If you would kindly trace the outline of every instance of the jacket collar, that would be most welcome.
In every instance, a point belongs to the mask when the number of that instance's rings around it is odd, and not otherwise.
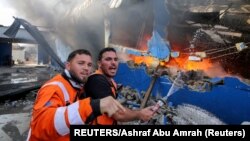
[[[80,83],[75,80],[74,79],[71,75],[69,71],[65,69],[62,75],[67,79],[74,88],[78,89],[82,89],[84,84],[82,83]]]

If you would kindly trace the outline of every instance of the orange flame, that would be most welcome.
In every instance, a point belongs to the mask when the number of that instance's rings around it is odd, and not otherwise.
[[[150,41],[151,35],[147,34],[145,35],[143,35],[143,37],[140,41],[138,45],[138,49],[143,51],[147,51],[148,48],[147,43],[149,39]]]
[[[208,69],[212,67],[212,65],[209,59],[204,59],[204,60],[200,62],[188,61],[186,65],[186,69],[189,70],[201,70],[208,71]]]
[[[188,55],[184,55],[180,53],[181,54],[179,57],[175,58],[170,58],[169,61],[160,61],[156,58],[149,56],[140,56],[130,55],[130,57],[134,62],[134,63],[138,65],[141,64],[145,64],[147,67],[155,65],[157,63],[162,67],[176,67],[185,70],[202,70],[207,71],[211,66],[212,68],[212,64],[209,59],[205,59],[200,62],[197,62],[188,60]],[[145,51],[149,48],[147,46],[147,42],[151,37],[151,35],[147,34],[145,35],[143,35],[142,40],[141,38],[139,45],[138,43],[137,49],[144,51]],[[172,47],[173,50],[177,50],[177,51],[184,47],[181,47],[183,46],[177,44],[173,44]],[[157,59],[158,61],[158,62],[156,61]]]
[[[193,61],[188,60],[188,56],[179,56],[181,57],[170,59],[170,60],[167,66],[169,67],[174,66],[178,67],[185,70],[202,70],[206,71],[213,66],[212,65],[212,64],[209,59],[203,59],[203,60],[199,62]]]
[[[142,63],[146,64],[147,67],[151,66],[154,60],[154,58],[149,56],[140,56],[130,55],[131,59],[133,60],[135,64],[139,65],[140,64],[144,64]]]
[[[170,60],[168,62],[164,61],[160,61],[159,63],[161,67],[176,67],[185,70],[201,70],[208,71],[212,66],[212,64],[209,59],[205,59],[199,62],[192,61],[188,60],[188,56],[181,56],[177,58],[170,58]],[[155,63],[156,58],[149,56],[140,56],[130,55],[131,59],[135,62],[135,64],[139,65],[140,64],[144,64],[148,67],[154,65],[155,65],[156,61]]]

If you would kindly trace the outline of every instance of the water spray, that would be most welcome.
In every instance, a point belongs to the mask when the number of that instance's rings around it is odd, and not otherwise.
[[[152,110],[154,113],[158,111],[158,109],[167,103],[167,99],[173,94],[181,88],[183,87],[184,83],[184,82],[181,77],[182,75],[181,71],[179,71],[176,78],[170,88],[166,96],[165,96],[157,101],[157,103],[153,106]]]

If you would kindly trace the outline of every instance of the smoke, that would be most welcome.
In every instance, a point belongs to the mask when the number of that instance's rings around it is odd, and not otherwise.
[[[233,1],[221,1],[217,0],[211,1],[189,0],[167,0],[167,5],[171,14],[171,22],[169,28],[169,40],[172,46],[177,46],[177,49],[185,53],[192,53],[196,51],[205,52],[207,53],[207,58],[211,60],[212,66],[204,71],[211,77],[217,76],[221,77],[230,76],[235,76],[246,79],[250,79],[250,72],[249,74],[250,66],[250,51],[249,47],[239,52],[235,47],[234,49],[235,44],[240,42],[249,43],[249,32],[245,25],[247,19],[243,18],[244,14],[237,14],[229,16],[231,10],[227,11],[227,17],[222,17],[218,19],[219,10],[213,9],[208,6],[212,3],[215,7],[220,7],[225,10],[224,6],[229,6],[232,2],[232,6],[236,11],[241,9],[240,6],[241,5],[248,3],[244,1],[231,2]],[[217,34],[221,31],[240,33],[246,36],[239,37],[235,36],[229,36],[222,34]],[[242,17],[235,23],[231,22],[236,17]],[[210,12],[214,13],[215,15],[212,14]],[[209,12],[208,10],[213,10]],[[211,15],[207,15],[210,13]]]
[[[205,71],[206,75],[208,75],[210,77],[225,77],[230,75],[228,74],[227,73],[224,69],[225,68],[222,68],[221,64],[220,64],[217,62],[215,63],[210,67],[206,70]]]
[[[73,0],[75,1],[69,0],[52,0],[48,1],[40,0],[22,0],[24,1],[9,0],[8,2],[11,4],[18,14],[18,17],[25,19],[31,23],[36,26],[43,26],[48,28],[54,31],[56,35],[62,39],[64,43],[74,49],[84,48],[90,50],[95,56],[97,51],[96,50],[100,49],[103,45],[104,32],[103,23],[103,11],[102,11],[104,3],[98,3],[92,0]]]
[[[130,58],[128,54],[119,52],[119,56],[118,56],[120,64],[121,63],[126,63],[126,62],[131,60],[131,56]]]
[[[63,42],[64,42],[73,49],[84,48],[90,50],[93,56],[97,56],[99,50],[104,47],[104,17],[110,20],[112,24],[111,26],[112,36],[110,41],[114,43],[118,43],[124,45],[128,45],[135,48],[141,29],[137,27],[139,27],[145,23],[147,23],[145,30],[146,33],[149,25],[147,19],[152,16],[147,15],[152,12],[152,9],[149,3],[151,0],[129,0],[123,1],[119,8],[112,8],[112,9],[108,7],[110,0],[52,0],[48,1],[40,0],[24,0],[20,1],[12,0],[8,0],[9,4],[13,6],[17,13],[19,18],[23,18],[25,19],[34,25],[39,26],[44,26],[49,28],[55,31],[55,34],[61,38]]]
[[[132,48],[136,48],[140,39],[143,35],[151,34],[152,32],[152,25],[154,20],[153,18],[153,14],[152,1],[150,0],[136,0],[138,1],[132,0],[123,0],[123,5],[120,7],[116,9],[109,11],[109,18],[111,25],[111,37],[110,42],[115,44],[119,44],[125,46],[131,47]]]
[[[48,1],[45,2],[41,0],[35,0],[37,1],[29,0],[18,1],[14,0],[9,0],[8,2],[11,4],[18,14],[19,17],[22,18],[29,20],[31,20],[32,24],[39,26],[54,26],[52,25],[57,23],[56,22],[62,13],[61,13],[55,9],[59,0],[55,1],[57,0]]]
[[[111,33],[110,43],[117,44],[134,48],[137,48],[140,41],[140,37],[147,35],[151,35],[153,28],[154,21],[153,0],[124,0],[120,6],[120,7],[111,9],[108,7],[110,0],[52,0],[48,1],[42,0],[24,0],[20,1],[14,0],[8,0],[9,4],[11,4],[20,18],[24,18],[25,19],[34,25],[48,27],[54,30],[55,34],[61,38],[61,40],[73,49],[84,48],[90,50],[94,57],[96,56],[100,49],[104,47],[104,18],[106,18],[110,21],[111,25],[110,29]],[[172,47],[177,43],[183,48],[188,47],[189,43],[192,39],[188,39],[188,37],[193,38],[192,36],[195,29],[187,29],[174,26],[180,24],[177,22],[188,20],[190,15],[184,14],[189,10],[182,5],[205,5],[209,4],[209,1],[202,1],[194,0],[191,2],[187,0],[183,1],[166,0],[167,7],[171,14],[171,19],[170,24],[168,27],[168,39]],[[223,65],[216,64],[206,72],[210,76],[226,76],[225,72],[233,74],[240,73],[241,76],[248,79],[250,78],[249,67],[249,54],[249,50],[239,54],[241,55],[235,57],[227,56],[230,61],[219,62]],[[207,41],[201,40],[204,41],[198,51],[202,51],[207,48],[203,44],[209,43]],[[174,9],[183,9],[183,13],[181,14],[174,11]],[[208,44],[208,48],[216,47],[216,44]],[[219,4],[220,0],[216,0]],[[127,58],[128,58],[123,56],[122,58]]]

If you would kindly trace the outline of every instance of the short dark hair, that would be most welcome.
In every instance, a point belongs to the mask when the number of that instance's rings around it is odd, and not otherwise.
[[[82,54],[88,55],[92,57],[91,53],[87,50],[83,49],[80,49],[76,50],[70,53],[67,60],[68,62],[72,60],[77,54],[81,55]]]
[[[98,60],[99,62],[102,58],[102,55],[106,52],[111,51],[116,53],[116,50],[114,48],[110,47],[105,47],[107,48],[103,48],[99,53],[98,56]]]

